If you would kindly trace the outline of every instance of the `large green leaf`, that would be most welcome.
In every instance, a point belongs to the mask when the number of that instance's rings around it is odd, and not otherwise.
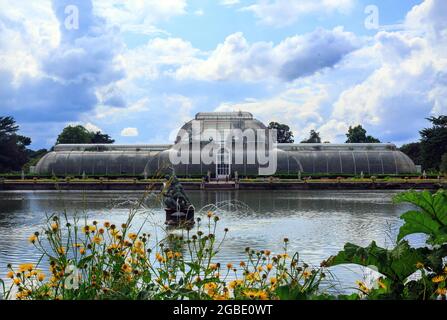
[[[382,274],[394,281],[402,281],[412,274],[416,271],[416,263],[422,261],[423,257],[418,250],[410,247],[407,241],[401,241],[396,247],[391,250],[389,250],[379,247],[374,241],[367,247],[363,248],[354,244],[348,243],[344,246],[344,250],[339,252],[336,256],[330,257],[326,264],[329,266],[334,266],[342,264],[356,264],[367,267],[371,267],[374,266]]]
[[[405,220],[405,224],[400,228],[397,241],[399,241],[406,236],[410,234],[419,233],[424,233],[430,235],[435,235],[439,233],[439,230],[442,226],[435,220],[434,220],[430,214],[424,211],[409,211],[401,215],[401,219]]]
[[[447,194],[443,189],[433,194],[427,191],[419,192],[412,191],[403,193],[395,197],[395,201],[398,203],[405,202],[410,203],[421,209],[420,211],[412,210],[405,213],[400,217],[406,222],[400,229],[398,237],[398,241],[410,234],[419,233],[423,233],[429,235],[428,242],[432,244],[442,244],[447,242]]]

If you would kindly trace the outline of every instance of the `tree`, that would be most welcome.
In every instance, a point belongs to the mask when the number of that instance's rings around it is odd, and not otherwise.
[[[301,143],[321,143],[321,140],[319,132],[314,131],[316,130],[311,130],[310,133],[310,135],[308,139],[302,141]]]
[[[31,139],[17,134],[19,128],[15,121],[12,117],[0,117],[0,172],[5,173],[3,172],[17,171],[21,170],[23,165],[28,161],[28,156],[26,151],[26,147],[31,144]]]
[[[96,132],[92,134],[91,143],[100,144],[111,144],[115,142],[115,140],[111,138],[108,134],[104,134],[99,131]]]
[[[294,141],[293,136],[294,138],[293,133],[288,125],[282,124],[275,122],[270,122],[269,126],[267,127],[270,129],[276,129],[277,131],[277,142],[280,143],[293,143]]]
[[[346,135],[348,139],[347,139],[346,143],[380,143],[380,140],[373,137],[369,135],[367,137],[366,132],[366,131],[361,125],[357,125],[359,126],[353,127],[350,126],[347,134]]]
[[[56,144],[81,144],[104,143],[114,143],[114,141],[108,134],[104,134],[99,131],[95,132],[88,131],[86,128],[80,125],[75,126],[69,126],[63,129],[62,133],[58,136]]]
[[[420,131],[421,139],[420,141],[421,145],[421,154],[423,162],[422,163],[425,169],[439,170],[441,162],[441,158],[447,151],[447,116],[442,116],[426,118],[432,123],[432,128],[427,128]]]
[[[421,143],[417,142],[413,143],[406,144],[401,146],[400,151],[401,151],[407,155],[415,164],[422,164],[423,162],[421,154]]]

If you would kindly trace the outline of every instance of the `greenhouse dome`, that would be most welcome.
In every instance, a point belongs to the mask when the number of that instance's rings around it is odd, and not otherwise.
[[[240,130],[245,132],[249,129],[260,132],[267,131],[266,126],[247,112],[208,112],[197,114],[195,118],[182,126],[174,144],[158,145],[77,144],[69,145],[56,145],[53,151],[44,156],[36,165],[36,173],[43,175],[72,176],[90,175],[99,176],[154,176],[173,171],[179,176],[192,176],[231,177],[236,174],[240,176],[258,176],[261,164],[250,149],[234,149],[234,138],[230,147],[215,137],[224,137],[228,130]],[[379,174],[405,174],[416,173],[416,167],[410,158],[400,151],[392,144],[273,144],[272,149],[276,155],[276,175],[314,174],[339,174],[358,175],[362,173],[366,175]],[[191,148],[186,160],[180,163],[171,161],[181,148]],[[211,154],[212,162],[203,161],[205,153],[204,147],[214,145],[215,154]],[[258,146],[261,140],[257,137],[246,136],[242,143],[245,147],[252,142]],[[192,146],[199,146],[195,150]],[[255,159],[254,163],[248,159]]]

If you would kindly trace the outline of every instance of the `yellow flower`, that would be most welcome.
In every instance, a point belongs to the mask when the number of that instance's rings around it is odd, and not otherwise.
[[[385,289],[387,288],[386,284],[380,279],[378,279],[378,284],[380,288]]]
[[[368,291],[369,293],[369,288],[361,281],[356,281],[357,284],[360,290],[367,293]]]
[[[73,245],[74,248],[79,248],[83,247],[83,244],[78,243],[76,243],[74,244]]]
[[[109,228],[110,226],[110,222],[106,222],[108,221],[104,222],[104,227]]]
[[[45,274],[43,273],[39,273],[37,276],[38,279],[41,283],[45,278]]]
[[[268,256],[271,254],[271,251],[267,250],[265,250],[265,255]]]
[[[209,268],[211,269],[209,270],[215,271],[213,270],[217,270],[217,264],[210,264]]]
[[[311,276],[311,272],[308,270],[304,270],[303,273],[303,277],[305,278],[309,278]]]
[[[124,272],[128,273],[132,272],[132,267],[126,263],[122,265],[121,270]]]
[[[423,269],[424,268],[424,264],[421,262],[417,262],[416,264],[416,268],[419,269]]]
[[[94,236],[92,240],[92,242],[94,242],[96,244],[100,244],[102,241],[101,237],[99,236]]]
[[[30,236],[28,240],[29,240],[30,243],[34,244],[37,240],[37,236],[34,234]]]
[[[57,223],[53,223],[51,224],[51,228],[53,231],[57,231],[59,227]]]
[[[175,252],[175,257],[177,258],[181,258],[182,257],[182,253],[178,252]]]
[[[13,279],[14,277],[14,272],[10,271],[7,273],[7,278]]]
[[[105,230],[103,228],[99,228],[98,232],[101,234],[104,234]]]
[[[210,218],[213,216],[213,212],[209,211],[207,213],[207,217]]]
[[[447,288],[439,288],[436,290],[436,294],[446,296],[447,294]]]
[[[243,283],[243,281],[241,280],[234,280],[229,283],[229,288],[231,289],[235,289],[237,287],[242,285]]]
[[[268,294],[264,291],[260,291],[258,294],[259,299],[262,300],[268,300]]]
[[[166,254],[167,258],[169,259],[173,259],[174,255],[172,251],[168,251]]]
[[[117,238],[120,234],[119,230],[115,229],[114,229],[110,231],[110,234],[115,238]]]
[[[165,262],[165,258],[161,255],[162,254],[156,253],[156,260],[161,263],[164,262]]]
[[[19,271],[20,273],[24,273],[26,271],[32,271],[34,267],[35,266],[31,263],[27,263],[19,265]]]
[[[21,282],[22,281],[18,278],[16,278],[13,280],[16,285],[19,285]]]
[[[270,283],[273,285],[275,285],[277,282],[277,278],[275,277],[271,277],[270,279]]]
[[[439,276],[435,276],[432,280],[432,282],[436,283],[443,282],[445,280],[445,276],[441,275],[437,275]]]
[[[58,253],[62,255],[65,254],[66,251],[64,247],[59,247],[57,250]]]
[[[271,271],[273,267],[274,266],[270,263],[266,265],[267,270],[270,271]]]
[[[134,233],[129,233],[128,237],[132,240],[133,240],[137,239],[138,235]]]
[[[79,251],[81,255],[84,255],[86,251],[85,248],[80,248]]]
[[[233,265],[230,263],[228,263],[227,266],[228,269],[232,269]]]

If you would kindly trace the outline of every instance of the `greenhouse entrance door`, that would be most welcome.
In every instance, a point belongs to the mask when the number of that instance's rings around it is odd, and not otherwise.
[[[221,148],[217,154],[216,165],[216,178],[220,180],[224,180],[231,177],[231,155],[229,151],[224,148]]]

